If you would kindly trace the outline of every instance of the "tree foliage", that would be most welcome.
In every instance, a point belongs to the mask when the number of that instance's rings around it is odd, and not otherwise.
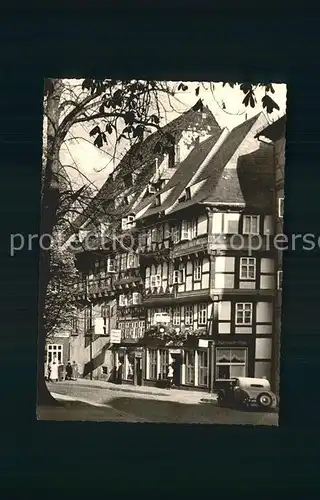
[[[44,316],[44,331],[46,337],[52,336],[56,330],[63,328],[70,329],[72,320],[75,314],[74,293],[74,286],[79,279],[79,275],[75,265],[73,253],[67,249],[62,249],[55,238],[50,253],[50,276],[46,292]]]

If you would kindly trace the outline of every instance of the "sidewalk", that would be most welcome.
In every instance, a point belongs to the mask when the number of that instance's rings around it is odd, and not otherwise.
[[[203,391],[198,391],[179,389],[160,389],[156,387],[148,386],[136,386],[125,384],[120,385],[109,382],[96,380],[79,379],[76,381],[68,381],[68,384],[71,384],[93,388],[106,389],[110,391],[129,393],[146,395],[183,403],[192,403],[196,404],[202,402],[211,402],[216,399],[216,395]]]

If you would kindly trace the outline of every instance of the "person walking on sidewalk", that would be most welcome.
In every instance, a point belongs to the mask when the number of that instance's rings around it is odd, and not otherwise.
[[[168,384],[169,388],[172,387],[173,377],[173,369],[172,364],[169,364],[168,369],[167,376]]]
[[[56,359],[54,359],[52,363],[51,370],[51,381],[55,381],[58,382],[58,365]]]
[[[77,380],[78,376],[78,367],[75,361],[73,361],[72,364],[72,378],[73,380]]]
[[[66,368],[66,373],[65,380],[71,380],[72,378],[72,367],[70,361],[68,361]]]
[[[50,360],[47,364],[47,380],[48,382],[52,382],[51,377],[51,363]]]

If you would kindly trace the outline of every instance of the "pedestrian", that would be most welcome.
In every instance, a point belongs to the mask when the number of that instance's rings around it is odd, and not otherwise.
[[[168,385],[170,387],[172,386],[173,376],[173,372],[174,374],[172,364],[169,364],[168,369],[167,375]]]
[[[65,380],[71,380],[72,378],[72,367],[70,362],[69,360],[66,366],[66,373]]]
[[[73,361],[72,364],[72,376],[73,380],[77,380],[78,376],[78,367],[75,361]]]
[[[48,361],[47,366],[47,380],[48,382],[52,382],[51,377],[51,363],[52,362]]]
[[[59,382],[63,381],[64,370],[64,366],[62,362],[60,361],[59,360],[58,367],[58,378]]]
[[[52,363],[51,370],[51,381],[58,381],[58,365],[56,360],[54,359]]]

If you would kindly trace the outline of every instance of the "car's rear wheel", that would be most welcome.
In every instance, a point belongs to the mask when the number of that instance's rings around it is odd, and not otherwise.
[[[267,408],[271,407],[272,403],[272,399],[270,395],[266,393],[262,393],[258,396],[257,401],[258,405],[261,407]]]

